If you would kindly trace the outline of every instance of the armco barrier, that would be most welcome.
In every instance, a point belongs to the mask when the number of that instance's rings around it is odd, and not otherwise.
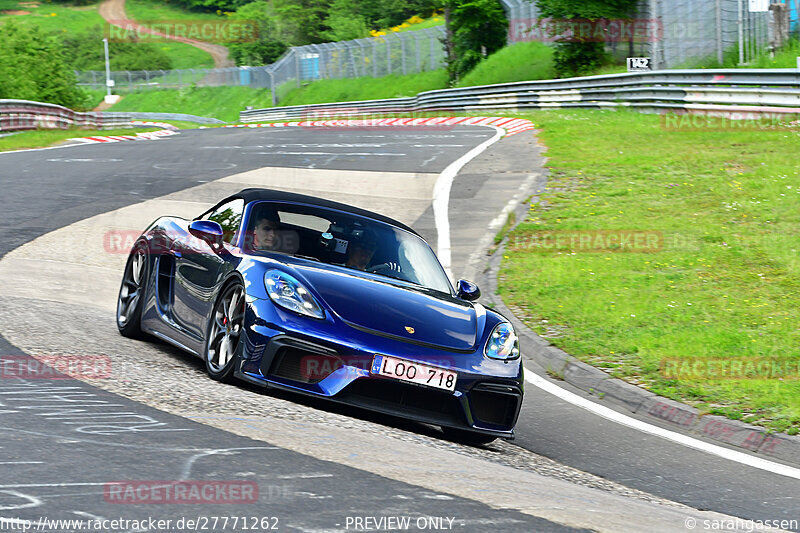
[[[131,117],[123,113],[103,113],[93,112],[81,113],[58,105],[22,100],[0,99],[0,131],[17,131],[39,129],[64,129],[74,126],[81,126],[99,129],[131,127]]]
[[[500,110],[511,112],[533,109],[574,108],[604,108],[627,107],[644,112],[661,112],[670,111],[748,117],[755,114],[800,114],[800,69],[711,69],[705,70],[673,70],[523,82],[462,88],[437,90],[420,93],[416,97],[280,107],[243,111],[239,115],[242,122],[305,119],[339,116],[380,115],[423,112],[462,112]]]

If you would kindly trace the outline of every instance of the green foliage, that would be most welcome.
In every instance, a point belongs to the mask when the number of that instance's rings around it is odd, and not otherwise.
[[[359,100],[379,99],[412,96],[425,91],[445,88],[447,84],[446,75],[443,69],[407,75],[394,75],[378,78],[372,78],[334,79],[317,81],[301,88],[295,88],[285,95],[281,94],[279,105],[292,105],[313,103],[340,102]]]
[[[0,40],[4,49],[0,57],[0,98],[24,99],[57,104],[74,109],[80,109],[86,104],[87,96],[76,85],[75,75],[64,58],[59,41],[54,37],[46,34],[34,26],[23,28],[10,21],[0,27]]]
[[[330,30],[324,32],[323,36],[332,41],[338,41],[362,38],[368,36],[368,31],[367,22],[364,15],[360,14],[359,9],[358,0],[334,0],[327,17],[325,20],[326,25],[330,27]]]
[[[112,106],[111,111],[131,111],[177,113],[183,113],[216,118],[231,122],[238,121],[239,113],[247,105],[252,105],[258,108],[271,107],[271,95],[269,90],[238,86],[239,87],[191,87],[179,90],[148,90],[125,95],[118,104]]]
[[[542,18],[569,19],[587,19],[592,20],[629,18],[634,15],[638,0],[539,0],[538,4]],[[578,36],[566,42],[560,42],[556,44],[555,63],[557,73],[562,76],[582,75],[598,68],[607,62],[604,43],[582,40]]]
[[[231,59],[239,66],[260,66],[272,64],[287,50],[287,46],[282,42],[277,40],[266,38],[260,38],[259,40],[250,42],[234,43],[229,45],[230,55]]]
[[[151,43],[142,43],[133,41],[123,42],[109,41],[109,55],[113,62],[113,70],[167,70],[173,68],[170,58],[161,48]],[[82,33],[72,34],[64,34],[61,38],[64,56],[69,59],[71,68],[75,70],[103,70],[105,66],[102,40],[104,36],[101,26],[95,26]]]
[[[211,12],[219,10],[224,11],[233,11],[240,6],[247,3],[247,0],[171,0],[176,4],[190,10],[199,11],[211,11]]]
[[[288,48],[287,44],[293,44],[293,39],[298,39],[298,27],[285,19],[278,16],[278,12],[269,2],[259,0],[243,6],[234,14],[234,19],[254,22],[258,29],[258,39],[254,41],[235,43],[229,44],[230,56],[237,65],[257,66],[271,64],[281,56]]]
[[[556,71],[559,76],[582,76],[598,69],[608,62],[605,51],[604,43],[600,42],[571,42],[567,43],[560,43],[555,47],[554,56]]]
[[[51,3],[64,4],[70,6],[81,6],[90,5],[96,3],[96,0],[46,0],[46,3]]]
[[[482,61],[459,81],[457,86],[461,87],[543,79],[552,79],[554,75],[553,48],[540,42],[520,42],[503,48]]]
[[[496,0],[447,0],[445,11],[448,27],[447,45],[448,49],[447,69],[451,83],[455,83],[478,64],[485,57],[501,49],[506,43],[506,39],[508,23],[500,3]]]

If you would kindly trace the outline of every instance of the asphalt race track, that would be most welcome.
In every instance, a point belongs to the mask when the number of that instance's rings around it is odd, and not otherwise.
[[[5,364],[27,354],[92,354],[111,358],[113,372],[107,378],[91,381],[0,378],[0,518],[16,520],[150,518],[176,520],[212,516],[267,517],[279,531],[379,531],[375,518],[410,517],[413,530],[500,531],[687,531],[687,521],[736,517],[753,520],[800,519],[800,482],[621,427],[529,385],[514,443],[498,442],[481,449],[444,441],[437,429],[279,393],[218,384],[205,377],[202,363],[161,343],[125,340],[116,333],[113,306],[125,256],[101,240],[108,227],[137,232],[166,207],[193,215],[232,191],[259,184],[314,194],[376,210],[414,226],[436,249],[437,235],[430,198],[439,172],[496,133],[491,128],[459,126],[451,128],[288,128],[192,130],[156,141],[126,142],[0,154],[3,200],[0,218],[0,354]],[[489,227],[511,198],[535,195],[546,184],[535,136],[528,132],[501,140],[467,165],[454,181],[449,206],[453,273],[473,279],[480,273]],[[121,504],[108,496],[108,483],[129,480],[223,480],[258,485],[258,500],[251,503],[206,505],[149,503]],[[217,524],[217,531],[242,531]],[[140,531],[166,530],[144,525]],[[530,361],[526,368],[543,375]]]

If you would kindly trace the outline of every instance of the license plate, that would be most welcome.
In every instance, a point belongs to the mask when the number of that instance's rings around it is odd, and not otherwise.
[[[375,355],[371,369],[371,374],[393,378],[408,382],[450,391],[455,391],[457,375],[455,371],[445,369],[385,355]]]

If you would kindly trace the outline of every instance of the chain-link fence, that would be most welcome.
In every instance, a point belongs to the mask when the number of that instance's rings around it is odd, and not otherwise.
[[[389,32],[385,35],[355,40],[309,45],[291,48],[277,61],[271,65],[262,67],[240,67],[221,69],[197,69],[142,71],[113,71],[110,76],[114,82],[114,92],[120,92],[149,89],[178,89],[191,86],[246,86],[272,89],[274,103],[294,87],[299,87],[305,82],[323,79],[373,77],[380,77],[392,74],[410,74],[443,68],[445,61],[443,42],[445,31],[443,25],[420,30],[403,32]],[[95,89],[105,89],[105,72],[99,71],[76,72],[79,85]]]
[[[709,60],[723,61],[732,57],[738,64],[746,65],[762,52],[781,45],[791,34],[798,35],[799,29],[800,0],[787,0],[783,2],[776,0],[642,0],[630,25],[606,40],[608,50],[617,58],[643,55],[651,57],[655,68],[691,67]],[[547,28],[554,28],[541,18],[534,0],[501,0],[505,6],[509,22],[509,43],[530,40],[555,40],[555,35],[547,33]],[[590,34],[599,27],[589,25]]]

